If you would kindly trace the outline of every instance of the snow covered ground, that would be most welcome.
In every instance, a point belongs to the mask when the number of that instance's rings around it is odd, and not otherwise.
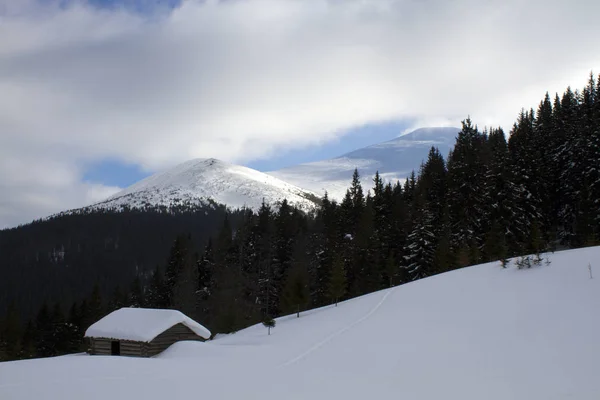
[[[321,196],[327,191],[331,198],[341,200],[350,184],[354,169],[357,168],[362,178],[361,182],[366,191],[374,186],[372,180],[377,170],[385,181],[394,183],[398,180],[402,182],[408,177],[413,170],[418,171],[422,162],[426,160],[431,147],[436,145],[445,159],[454,145],[459,128],[445,127],[420,128],[395,139],[356,150],[336,158],[293,166],[267,173],[280,179],[316,193]]]
[[[137,399],[152,400],[201,398],[218,399],[361,399],[372,398],[494,400],[600,399],[600,247],[549,254],[551,263],[527,270],[502,269],[498,263],[485,264],[447,273],[306,313],[298,319],[293,316],[280,318],[270,337],[261,325],[205,343],[181,342],[156,358],[146,359],[78,355],[18,362],[0,363],[0,400],[23,399]],[[588,269],[590,261],[597,276],[590,280]]]

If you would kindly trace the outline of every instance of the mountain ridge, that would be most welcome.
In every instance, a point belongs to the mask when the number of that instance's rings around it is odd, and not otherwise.
[[[127,208],[144,209],[148,207],[165,207],[221,204],[231,209],[246,208],[257,210],[263,202],[275,206],[284,199],[291,205],[305,211],[313,211],[326,191],[332,199],[341,200],[350,184],[354,168],[358,169],[365,192],[372,187],[372,178],[377,170],[383,180],[389,182],[402,181],[425,160],[431,146],[437,146],[442,154],[446,155],[452,147],[459,128],[445,128],[433,127],[418,129],[388,141],[360,148],[331,159],[297,165],[270,172],[262,172],[243,166],[233,164],[213,158],[200,158],[189,160],[165,171],[157,173],[135,183],[104,200],[79,209],[66,211],[57,215],[72,213],[82,210],[88,211],[101,210],[121,210]]]
[[[375,144],[355,150],[334,158],[308,163],[304,163],[268,172],[267,173],[280,179],[316,193],[322,196],[326,190],[329,196],[337,200],[341,200],[350,184],[353,172],[356,168],[361,176],[361,182],[365,191],[372,187],[372,178],[378,170],[383,180],[389,182],[403,181],[413,170],[417,171],[420,165],[427,157],[429,151],[432,146],[438,147],[442,155],[446,156],[453,147],[456,135],[461,129],[453,127],[431,127],[421,128],[399,136],[391,140]]]
[[[124,189],[105,200],[83,208],[83,210],[122,209],[126,207],[142,209],[148,206],[168,206],[203,204],[208,205],[215,203],[224,205],[231,209],[244,208],[258,210],[263,202],[274,205],[286,199],[288,203],[304,211],[309,211],[315,208],[318,201],[316,194],[259,171],[213,158],[200,158],[187,161],[165,171],[154,174]]]

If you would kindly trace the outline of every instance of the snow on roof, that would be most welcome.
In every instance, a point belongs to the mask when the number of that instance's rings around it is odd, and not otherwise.
[[[137,341],[150,342],[157,336],[171,327],[180,323],[187,327],[200,337],[207,339],[211,337],[211,332],[206,328],[177,310],[161,309],[127,308],[123,308],[114,311],[89,327],[84,335],[87,337],[95,337]]]

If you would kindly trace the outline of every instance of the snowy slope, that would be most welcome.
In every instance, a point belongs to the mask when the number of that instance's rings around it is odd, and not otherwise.
[[[502,269],[497,262],[455,271],[340,303],[339,307],[327,307],[303,314],[298,320],[294,316],[280,318],[270,337],[261,325],[205,343],[181,342],[155,359],[142,359],[80,355],[0,364],[0,399],[22,400],[54,399],[73,400],[143,399],[148,400],[183,399],[202,397],[217,399],[332,399],[363,400],[368,398],[426,400],[452,399],[471,400],[550,400],[561,399],[596,400],[600,398],[600,320],[597,315],[600,298],[600,247],[550,254],[551,264],[526,270]],[[590,261],[597,276],[590,280],[587,266]]]
[[[453,146],[459,128],[422,128],[386,142],[374,145],[348,153],[337,158],[293,166],[267,173],[283,180],[312,191],[322,196],[325,191],[333,198],[341,200],[349,185],[354,169],[358,168],[363,186],[367,189],[372,187],[372,178],[378,170],[383,178],[394,183],[398,180],[403,181],[414,169],[417,173],[421,163],[425,160],[432,145],[438,147],[442,155],[446,156]]]
[[[246,207],[258,210],[264,198],[266,203],[274,204],[286,198],[290,204],[295,205],[306,211],[311,210],[315,207],[314,194],[271,176],[246,167],[231,164],[215,159],[194,159],[166,171],[151,176],[136,183],[102,202],[88,207],[93,209],[112,208],[120,209],[125,206],[136,208],[142,208],[146,205],[162,205],[166,206],[185,203],[198,204],[205,204],[210,201],[226,205],[232,209]]]

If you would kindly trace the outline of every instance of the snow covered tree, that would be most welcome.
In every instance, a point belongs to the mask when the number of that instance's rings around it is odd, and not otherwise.
[[[214,252],[211,238],[205,248],[204,252],[197,265],[198,271],[197,297],[198,305],[198,312],[200,320],[205,321],[209,321],[211,317],[210,312],[211,296],[214,295],[215,281],[214,283],[215,263]]]
[[[418,209],[417,216],[413,230],[408,237],[404,257],[405,265],[411,280],[417,280],[429,276],[433,274],[433,269],[436,241],[433,224],[434,221],[433,214],[424,206]]]
[[[447,186],[447,174],[446,165],[443,157],[437,148],[432,147],[429,152],[427,160],[421,167],[420,174],[416,186],[416,197],[415,204],[427,204],[428,209],[436,223],[432,228],[432,232],[436,234],[443,229],[442,223],[447,206],[446,204]]]
[[[448,201],[452,238],[452,247],[456,249],[464,246],[481,245],[483,241],[483,233],[487,228],[488,220],[486,192],[486,185],[487,167],[485,154],[486,150],[486,136],[479,132],[468,117],[462,124],[462,128],[458,135],[455,147],[449,156],[448,167]]]

